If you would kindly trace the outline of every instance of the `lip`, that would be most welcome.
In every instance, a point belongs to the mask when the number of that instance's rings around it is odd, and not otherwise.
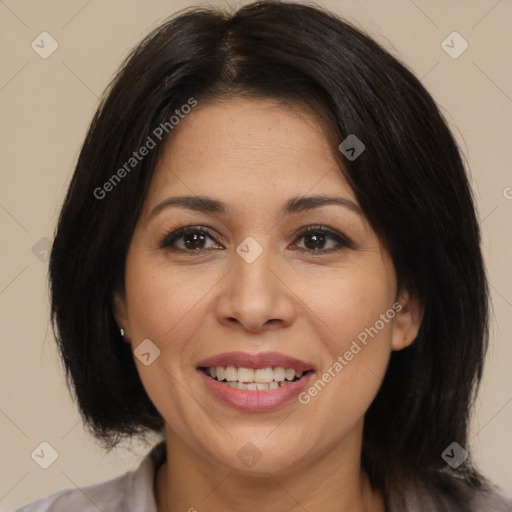
[[[205,372],[198,368],[197,370],[200,376],[207,388],[218,401],[237,410],[247,412],[262,412],[274,410],[284,406],[295,398],[309,382],[315,373],[312,371],[306,374],[300,379],[277,389],[261,390],[243,390],[230,387],[208,376]]]
[[[283,367],[286,369],[293,369],[305,372],[309,370],[316,370],[312,364],[287,355],[276,352],[264,352],[256,354],[252,354],[245,352],[237,351],[239,352],[232,352],[219,354],[201,361],[197,363],[196,368],[215,367],[221,366],[224,367],[228,366],[243,367],[252,369]]]

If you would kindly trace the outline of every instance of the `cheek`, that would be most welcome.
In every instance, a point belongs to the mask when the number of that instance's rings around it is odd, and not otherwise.
[[[393,276],[387,273],[388,268],[384,265],[378,263],[361,268],[355,267],[324,283],[314,289],[310,287],[304,294],[308,294],[309,303],[317,315],[317,330],[322,342],[319,346],[323,352],[324,367],[302,396],[302,403],[311,408],[319,421],[328,421],[328,414],[338,414],[341,419],[335,429],[344,432],[364,415],[379,389],[387,367],[391,351],[391,337],[395,313],[392,307],[394,298]]]
[[[161,396],[173,396],[174,407],[179,407],[177,397],[180,391],[180,383],[185,379],[195,377],[195,366],[183,363],[197,359],[197,341],[205,337],[200,332],[211,312],[211,296],[223,274],[205,266],[185,269],[162,264],[155,266],[142,257],[127,260],[126,275],[126,290],[130,331],[134,351],[143,340],[148,339],[158,348],[159,355],[148,368],[136,360],[143,383],[156,405]]]
[[[206,301],[207,295],[218,279],[209,272],[194,271],[162,266],[152,266],[142,258],[135,258],[127,261],[126,278],[126,287],[130,328],[135,337],[155,339],[155,343],[164,343],[170,339],[178,340],[183,338],[183,331],[187,326],[194,325],[192,318],[201,313]]]
[[[193,359],[195,333],[204,320],[208,292],[218,280],[204,272],[186,272],[160,265],[154,267],[141,253],[133,253],[126,266],[126,290],[132,346],[135,351],[142,340],[149,339],[160,352],[148,366],[136,358],[135,360],[141,380],[151,400],[162,415],[185,439],[188,435],[186,425],[193,424],[193,414],[199,413],[190,403],[190,395],[183,392],[183,383],[195,372],[195,368],[182,363]]]
[[[369,339],[381,340],[381,349],[377,348],[377,352],[386,352],[390,348],[391,330],[391,322],[383,323],[380,319],[392,306],[394,295],[393,281],[389,277],[386,266],[377,260],[371,264],[354,266],[341,270],[336,274],[331,274],[328,279],[318,279],[314,282],[304,281],[299,295],[309,311],[309,318],[314,319],[316,330],[332,359],[350,349],[352,341],[359,338],[364,341],[365,333]],[[377,335],[373,328],[377,321]],[[373,335],[369,335],[369,330]]]

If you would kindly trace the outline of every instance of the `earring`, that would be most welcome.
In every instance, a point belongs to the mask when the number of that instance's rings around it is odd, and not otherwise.
[[[120,332],[121,336],[124,337],[125,333],[124,329],[122,328],[121,327]]]

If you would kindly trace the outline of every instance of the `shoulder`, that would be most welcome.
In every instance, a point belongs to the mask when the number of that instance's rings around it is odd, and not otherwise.
[[[95,512],[99,510],[107,512],[129,512],[143,510],[147,512],[156,512],[153,486],[156,469],[163,461],[165,457],[165,443],[160,443],[154,447],[143,459],[137,468],[113,479],[88,486],[63,489],[43,498],[31,502],[11,512]]]
[[[108,481],[79,488],[67,488],[56,492],[46,497],[30,502],[13,512],[64,512],[69,510],[84,512],[97,512],[98,510],[119,511],[124,510],[122,502],[124,491],[127,486],[128,472],[123,475]],[[108,504],[108,508],[104,507]]]
[[[475,512],[512,512],[512,499],[501,494],[497,489],[487,490],[478,490],[459,484],[454,487],[447,487],[435,490],[423,484],[407,486],[404,491],[402,497],[392,501],[391,511],[396,512],[405,510],[408,512],[450,512],[454,511]],[[464,496],[464,506],[461,501],[461,496]]]
[[[471,500],[471,508],[473,512],[512,512],[512,499],[496,493],[486,492],[481,491],[479,492],[475,492]]]

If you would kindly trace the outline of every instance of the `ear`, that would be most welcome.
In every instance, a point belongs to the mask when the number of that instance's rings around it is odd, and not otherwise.
[[[393,328],[392,341],[392,350],[398,351],[410,346],[417,336],[420,328],[423,317],[423,310],[416,296],[411,295],[408,291],[404,290],[398,297],[394,307],[396,314]]]
[[[123,340],[129,343],[130,336],[129,335],[129,326],[128,313],[126,303],[126,296],[119,291],[115,291],[113,294],[113,298],[112,302],[113,308],[113,314],[119,329],[124,329],[125,333]]]

